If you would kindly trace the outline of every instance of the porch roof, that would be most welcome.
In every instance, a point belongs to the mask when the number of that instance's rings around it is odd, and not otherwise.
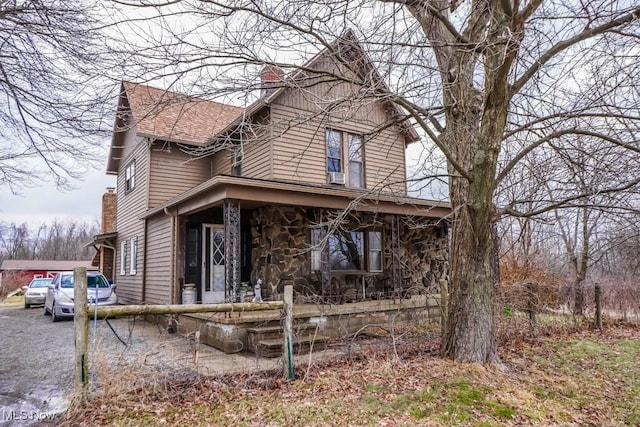
[[[90,239],[86,241],[82,242],[82,247],[94,246],[98,246],[102,245],[104,246],[115,247],[115,244],[118,233],[116,232],[110,232],[112,233],[107,233],[95,235]]]
[[[173,214],[191,214],[220,204],[226,199],[239,200],[244,207],[258,207],[271,204],[336,209],[351,209],[359,211],[418,216],[434,218],[444,218],[452,212],[449,203],[395,195],[367,190],[361,190],[331,186],[327,186],[222,175],[218,175],[201,184],[145,212],[138,218],[145,219],[160,213],[169,211]]]

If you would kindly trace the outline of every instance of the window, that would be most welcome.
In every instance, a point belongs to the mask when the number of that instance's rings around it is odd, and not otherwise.
[[[340,230],[330,235],[328,240],[329,248],[329,263],[331,271],[364,270],[364,233],[360,231],[344,231]]]
[[[330,235],[327,240],[329,254],[329,267],[330,271],[361,271],[382,272],[382,233],[379,231],[353,231],[337,230]],[[321,244],[323,230],[319,228],[311,228],[311,242],[312,246],[310,254],[311,271],[317,271],[321,270],[321,263],[322,251]],[[365,244],[368,249],[365,253]]]
[[[351,187],[361,188],[365,187],[364,178],[364,147],[362,135],[359,135],[331,129],[327,129],[326,134],[327,169],[330,183],[338,183],[343,184],[346,182]],[[336,174],[340,174],[340,179],[337,179]]]
[[[322,238],[322,229],[318,228],[311,228],[311,238],[312,246],[310,256],[311,254],[311,271],[321,271],[321,263],[322,249],[320,245]]]
[[[327,172],[343,172],[342,163],[342,132],[337,131],[333,130],[327,130],[326,134],[327,150]]]
[[[130,273],[131,275],[135,275],[137,271],[137,237],[133,237],[135,238],[132,238],[130,244],[131,248],[130,257]]]
[[[126,240],[121,242],[120,255],[120,275],[125,275],[126,273],[126,252],[127,244]]]
[[[358,135],[348,134],[348,154],[349,164],[348,168],[349,172],[349,186],[363,188],[363,150],[362,137]]]
[[[243,152],[242,145],[238,145],[238,146],[234,148],[233,154],[232,165],[232,175],[237,176],[241,176],[241,169],[243,157]]]
[[[372,272],[379,272],[383,270],[382,265],[382,233],[379,231],[368,231],[368,270]]]
[[[135,160],[134,160],[126,167],[125,172],[125,192],[128,192],[133,190],[135,186]]]

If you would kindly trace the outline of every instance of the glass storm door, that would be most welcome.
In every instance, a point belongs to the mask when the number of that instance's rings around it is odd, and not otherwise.
[[[225,265],[224,242],[224,227],[221,225],[203,224],[203,249],[202,253],[203,257],[202,264],[202,303],[221,303],[225,301]]]

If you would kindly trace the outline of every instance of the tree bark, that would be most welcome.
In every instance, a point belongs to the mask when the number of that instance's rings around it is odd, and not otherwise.
[[[508,74],[517,51],[521,30],[496,3],[487,2],[474,8],[470,15],[470,22],[462,33],[456,33],[442,22],[441,12],[447,15],[448,2],[440,1],[427,4],[416,4],[409,7],[432,43],[443,85],[446,126],[441,135],[441,144],[449,148],[450,198],[453,209],[451,255],[450,300],[446,331],[443,337],[441,348],[442,355],[459,361],[486,363],[499,362],[495,337],[494,314],[494,298],[498,275],[498,245],[494,230],[497,217],[493,203],[493,197],[497,181],[497,161],[501,147],[511,95],[508,85]],[[480,86],[474,79],[481,57],[484,65],[484,81]],[[502,37],[508,30],[517,35],[512,38]],[[473,45],[481,48],[469,49]],[[436,14],[431,6],[440,12]]]

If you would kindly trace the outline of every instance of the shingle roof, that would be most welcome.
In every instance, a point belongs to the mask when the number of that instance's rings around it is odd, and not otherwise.
[[[210,138],[217,134],[242,113],[243,108],[193,97],[140,84],[128,82],[123,82],[123,86],[135,124],[139,135],[148,136],[169,141],[203,146],[210,144]]]
[[[91,261],[79,261],[57,260],[3,260],[0,270],[34,270],[59,271],[72,270],[77,267],[85,267],[89,270],[95,270]]]

